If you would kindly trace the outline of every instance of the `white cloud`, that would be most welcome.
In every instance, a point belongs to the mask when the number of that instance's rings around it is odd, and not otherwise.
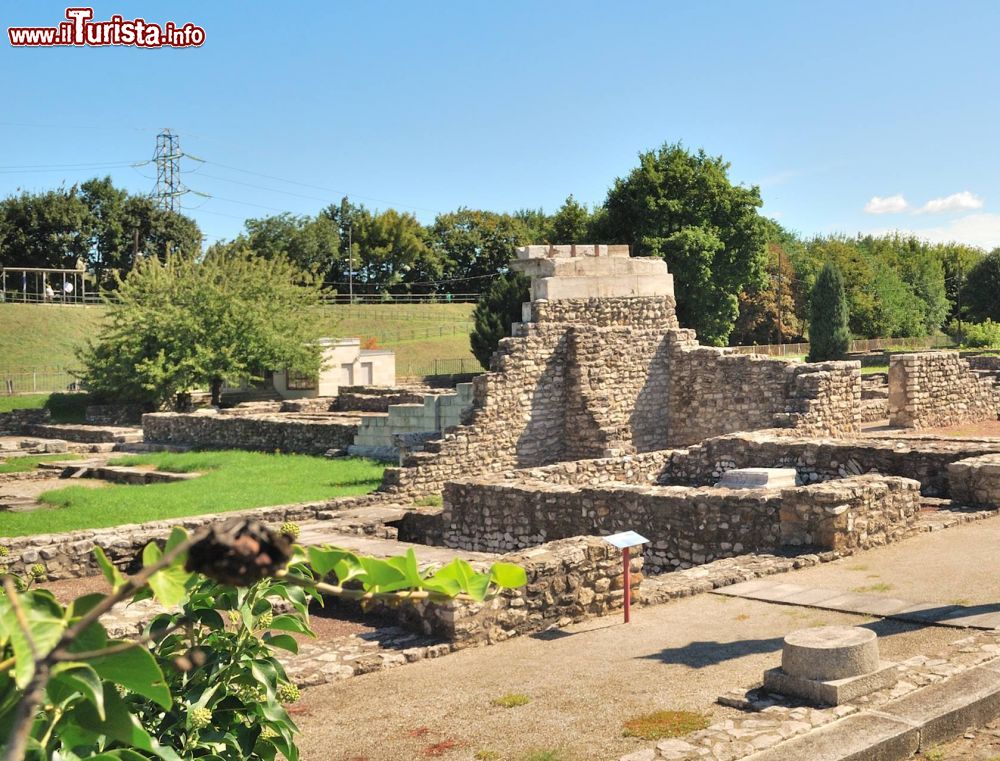
[[[905,211],[909,208],[909,204],[901,194],[898,194],[890,196],[884,197],[873,196],[864,208],[865,213],[875,214],[898,213]]]
[[[983,204],[983,200],[967,190],[944,197],[941,197],[930,200],[924,206],[919,209],[917,213],[938,213],[957,210],[970,210],[982,208]]]
[[[980,247],[987,250],[1000,247],[1000,214],[992,213],[980,213],[962,216],[939,226],[891,230],[870,231],[874,234],[897,232],[904,235],[913,235],[921,239],[934,243],[949,243],[953,242]]]

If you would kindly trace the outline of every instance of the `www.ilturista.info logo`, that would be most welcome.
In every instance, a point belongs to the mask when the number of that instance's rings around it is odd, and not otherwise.
[[[139,18],[128,20],[119,15],[112,15],[109,21],[93,22],[93,8],[71,7],[65,10],[66,21],[52,27],[8,27],[8,34],[11,45],[17,47],[57,46],[131,46],[148,48],[171,47],[199,47],[205,42],[205,32],[203,28],[192,23],[180,25],[168,21],[162,25]]]

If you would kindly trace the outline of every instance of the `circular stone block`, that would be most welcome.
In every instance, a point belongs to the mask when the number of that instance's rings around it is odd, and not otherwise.
[[[876,634],[868,629],[843,626],[826,626],[795,631],[785,636],[782,657],[782,670],[789,675],[811,680],[828,681],[860,676],[879,670],[880,660]]]

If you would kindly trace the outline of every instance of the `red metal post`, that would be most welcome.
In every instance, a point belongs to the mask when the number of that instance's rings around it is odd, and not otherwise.
[[[630,619],[630,606],[631,600],[630,577],[630,549],[627,547],[622,549],[623,567],[624,601],[624,623],[629,623]]]

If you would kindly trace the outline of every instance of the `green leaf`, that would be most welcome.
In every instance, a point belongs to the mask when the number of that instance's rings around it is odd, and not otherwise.
[[[115,741],[122,743],[131,748],[150,752],[165,761],[181,761],[180,757],[172,749],[160,745],[141,725],[112,685],[104,685],[104,703],[106,711],[106,718],[102,720],[90,703],[81,703],[71,717],[78,723],[91,731],[100,733]]]
[[[491,583],[503,588],[517,588],[526,585],[527,581],[526,573],[522,567],[514,564],[502,562],[499,562],[492,565],[489,575]]]
[[[52,599],[50,594],[40,591],[34,591],[23,594],[18,594],[17,598],[21,603],[30,632],[30,636],[39,657],[45,656],[56,646],[66,626],[63,609]],[[17,620],[10,602],[7,598],[0,599],[0,616],[8,632],[15,659],[14,673],[17,686],[23,690],[35,673],[35,656],[23,629]]]
[[[115,591],[126,582],[121,572],[111,563],[101,546],[94,546],[93,553],[97,563],[101,571],[105,578]]]
[[[281,614],[273,618],[270,629],[275,630],[287,631],[315,636],[312,632],[298,617],[286,614]]]
[[[52,668],[52,681],[63,685],[72,691],[82,694],[95,708],[101,721],[105,721],[105,713],[103,697],[103,685],[101,679],[93,668],[86,663],[68,662],[62,662]]]
[[[87,662],[103,679],[120,685],[155,702],[165,709],[169,709],[173,703],[170,692],[165,683],[163,674],[153,655],[143,647],[138,645],[116,653],[92,659]],[[122,641],[111,640],[109,646],[115,645]]]
[[[168,608],[175,606],[185,599],[187,593],[186,586],[192,575],[181,566],[172,565],[155,573],[149,578],[148,583],[154,594],[155,599]]]
[[[477,573],[468,562],[460,558],[456,558],[439,570],[431,577],[424,582],[425,587],[433,591],[453,590],[457,589],[459,593],[464,593],[476,600],[484,600],[488,591],[490,582],[490,576]],[[455,596],[450,592],[443,592],[450,595]]]
[[[299,648],[298,643],[291,635],[285,634],[275,634],[267,633],[262,637],[263,641],[275,647],[281,648],[297,655]]]

